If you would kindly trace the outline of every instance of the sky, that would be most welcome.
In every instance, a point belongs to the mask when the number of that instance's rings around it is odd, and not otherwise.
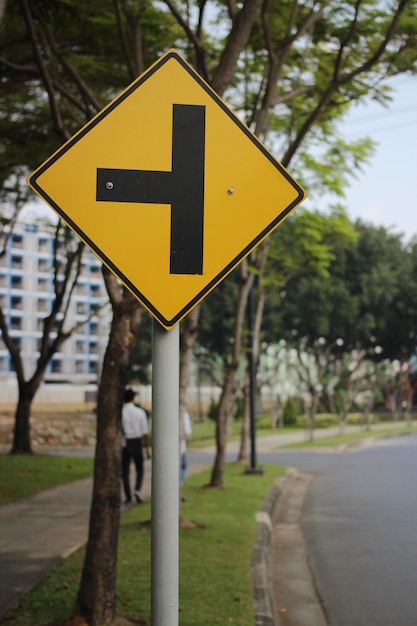
[[[354,139],[368,136],[378,144],[376,150],[369,163],[351,181],[350,187],[346,191],[346,196],[342,201],[334,196],[324,196],[319,199],[312,197],[308,198],[302,205],[311,210],[317,209],[325,212],[329,205],[341,202],[346,206],[349,217],[353,220],[359,218],[376,226],[382,226],[394,233],[404,235],[404,241],[409,241],[411,237],[417,236],[417,78],[401,76],[390,83],[394,89],[393,100],[387,109],[374,101],[363,103],[354,109],[341,127],[342,132],[346,138]],[[39,211],[51,217],[53,213],[45,204],[40,202],[35,203]],[[33,206],[31,202],[24,214],[33,213]]]
[[[409,241],[412,236],[417,236],[417,77],[400,77],[390,83],[394,89],[393,100],[387,109],[374,101],[359,105],[349,116],[341,127],[344,137],[355,139],[368,136],[378,144],[375,152],[370,161],[351,183],[341,203],[346,206],[349,217],[353,220],[359,218],[376,226],[382,226],[395,233],[404,235],[404,241]],[[325,196],[317,202],[315,198],[307,199],[305,203],[306,208],[325,211],[329,203],[339,203],[338,198]]]

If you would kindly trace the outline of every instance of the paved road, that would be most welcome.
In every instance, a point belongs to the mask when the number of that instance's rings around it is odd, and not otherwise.
[[[417,626],[417,435],[379,441],[371,447],[346,454],[293,452],[279,452],[260,456],[261,461],[294,465],[300,470],[311,473],[314,477],[305,502],[303,524],[306,543],[314,578],[330,626]]]

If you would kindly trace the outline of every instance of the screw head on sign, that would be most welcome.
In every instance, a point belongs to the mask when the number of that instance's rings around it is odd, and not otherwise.
[[[114,185],[113,182],[109,181],[107,182],[106,183],[106,189],[110,190],[113,189]]]
[[[228,195],[232,195],[234,192],[234,190],[231,186],[227,191]]]

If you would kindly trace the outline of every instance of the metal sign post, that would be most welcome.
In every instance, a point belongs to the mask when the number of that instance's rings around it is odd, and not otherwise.
[[[151,626],[178,626],[179,603],[178,599],[179,593],[179,324],[168,332],[153,318],[152,335],[152,493],[151,497],[152,509],[151,543]]]

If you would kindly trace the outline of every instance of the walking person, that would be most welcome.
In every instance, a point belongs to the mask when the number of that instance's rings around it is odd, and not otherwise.
[[[134,404],[135,392],[131,389],[126,389],[124,396],[124,404],[122,410],[122,429],[124,440],[124,445],[122,451],[122,478],[125,497],[125,503],[130,503],[132,499],[130,483],[130,467],[132,459],[136,470],[136,478],[134,496],[137,503],[144,502],[140,492],[144,474],[144,469],[143,446],[145,449],[146,457],[150,458],[149,444],[148,439],[148,427],[147,416],[144,410]]]
[[[192,428],[190,416],[188,411],[184,411],[183,416],[183,420],[180,444],[180,495],[181,501],[186,501],[183,495],[181,489],[185,479],[187,468],[187,440],[191,439],[192,433]]]

